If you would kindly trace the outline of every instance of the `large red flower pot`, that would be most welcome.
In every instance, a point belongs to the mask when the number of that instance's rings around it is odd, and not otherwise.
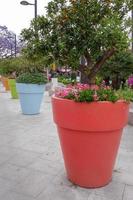
[[[67,173],[68,179],[73,182],[73,183],[83,187],[92,188],[104,186],[110,182],[112,178],[112,173],[122,133],[123,127],[127,124],[128,118],[128,112],[129,106],[126,102],[120,101],[115,103],[109,102],[103,102],[81,103],[77,103],[71,100],[64,99],[53,97],[52,100],[53,114],[54,120],[57,125],[61,146],[64,158],[65,165]]]

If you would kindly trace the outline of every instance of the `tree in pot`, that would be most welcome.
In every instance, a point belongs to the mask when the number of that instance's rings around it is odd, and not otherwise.
[[[83,1],[65,0],[53,0],[48,4],[46,17],[43,16],[32,22],[30,28],[23,30],[22,34],[23,38],[27,43],[26,54],[31,56],[32,52],[34,54],[40,54],[46,57],[49,62],[71,67],[76,68],[81,72],[81,83],[92,83],[94,80],[96,75],[100,70],[105,62],[113,55],[117,52],[122,50],[128,47],[129,43],[128,34],[129,30],[128,28],[131,23],[127,23],[129,20],[128,13],[132,7],[132,2],[127,0],[115,0],[112,4],[112,1],[108,1],[104,0],[100,2],[96,0],[91,1],[91,2],[87,0]],[[36,38],[35,35],[39,32]]]
[[[45,84],[47,83],[47,79],[44,70],[44,58],[35,55],[31,56],[26,56],[28,55],[23,53],[22,62],[20,62],[20,66],[19,75],[16,80],[17,83],[16,84],[18,92],[20,98],[20,102],[22,111],[22,113],[28,115],[32,115],[39,114],[42,100],[45,88]]]
[[[60,90],[57,96],[52,98],[52,101],[54,120],[57,125],[61,145],[68,177],[71,181],[78,185],[85,187],[100,187],[109,183],[112,177],[112,172],[119,145],[123,127],[126,125],[128,117],[128,104],[125,100],[125,94],[129,97],[128,101],[132,99],[130,91],[118,92],[117,94],[110,89],[98,89],[92,85],[97,74],[101,69],[104,63],[116,53],[128,47],[128,40],[127,23],[128,19],[127,14],[133,6],[131,1],[125,0],[118,0],[110,1],[104,0],[100,1],[94,0],[81,0],[77,1],[73,0],[53,0],[48,4],[46,17],[39,17],[36,22],[37,28],[39,28],[40,39],[38,38],[39,42],[37,42],[32,34],[34,31],[34,21],[31,27],[23,32],[23,35],[32,49],[46,55],[51,59],[51,63],[55,62],[55,61],[61,65],[70,66],[73,68],[77,68],[81,73],[81,82],[90,84],[93,86],[85,85],[81,85],[77,89],[78,85],[73,88],[66,88],[66,90]],[[30,52],[30,48],[26,50]]]
[[[22,113],[25,114],[29,115],[38,114],[40,111],[40,107],[42,100],[45,88],[45,85],[47,81],[43,74],[39,73],[31,73],[27,72],[29,73],[24,73],[22,74],[16,79],[17,83],[17,88],[19,95],[21,105]]]
[[[21,70],[21,74],[18,76],[16,80],[17,84],[16,84],[20,99],[20,102],[23,115],[24,114],[30,115],[37,114],[40,112],[40,107],[42,100],[45,88],[45,83],[46,85],[47,81],[46,77],[44,73],[42,73],[42,67],[36,66],[39,64],[35,63],[32,63],[28,61],[25,61],[22,66]]]

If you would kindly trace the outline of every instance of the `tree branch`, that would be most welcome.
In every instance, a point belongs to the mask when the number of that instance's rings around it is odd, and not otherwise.
[[[115,48],[111,48],[113,49],[109,49],[103,54],[102,58],[101,56],[100,58],[93,67],[89,75],[89,77],[94,77],[103,65],[114,53],[115,52]]]
[[[88,48],[85,53],[85,57],[87,61],[87,65],[89,68],[92,64],[93,63],[89,52],[88,53]]]

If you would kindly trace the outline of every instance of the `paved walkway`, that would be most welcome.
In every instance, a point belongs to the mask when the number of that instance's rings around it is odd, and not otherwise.
[[[78,187],[70,183],[66,178],[62,157],[55,125],[52,120],[52,115],[50,99],[46,93],[43,103],[40,115],[32,116],[26,116],[21,114],[20,108],[18,100],[12,100],[10,97],[10,93],[4,93],[0,92],[0,200],[133,200],[133,127],[128,126],[124,129],[124,133],[117,161],[113,175],[113,181],[108,186],[98,189],[86,189]]]

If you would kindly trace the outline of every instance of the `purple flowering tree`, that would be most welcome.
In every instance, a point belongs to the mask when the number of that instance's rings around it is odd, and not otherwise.
[[[20,53],[22,46],[22,44],[18,38],[17,40],[16,34],[13,32],[9,31],[7,27],[5,26],[0,26],[0,58],[15,57],[16,57],[17,54]]]

